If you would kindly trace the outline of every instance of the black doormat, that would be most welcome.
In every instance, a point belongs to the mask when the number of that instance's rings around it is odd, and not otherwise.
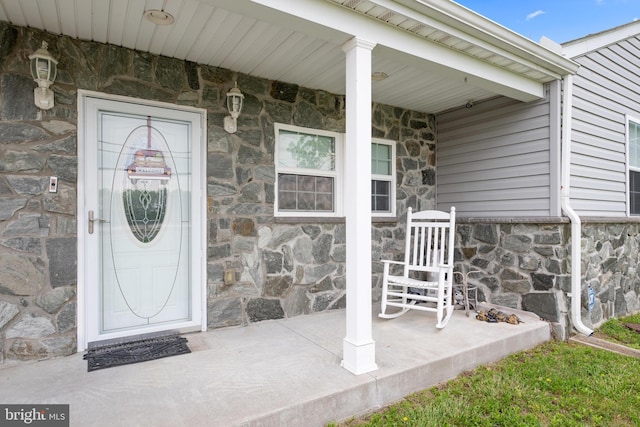
[[[88,372],[118,366],[142,362],[177,355],[190,353],[190,350],[186,344],[188,339],[175,335],[160,337],[131,342],[105,346],[88,350],[83,357],[88,363]]]

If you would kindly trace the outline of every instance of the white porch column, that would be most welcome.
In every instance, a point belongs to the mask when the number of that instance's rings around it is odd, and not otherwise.
[[[376,370],[375,355],[375,343],[372,338],[371,251],[371,79],[371,52],[376,44],[361,39],[353,38],[343,45],[343,49],[346,53],[346,122],[345,203],[346,225],[346,336],[343,341],[343,354],[342,367],[357,375]]]

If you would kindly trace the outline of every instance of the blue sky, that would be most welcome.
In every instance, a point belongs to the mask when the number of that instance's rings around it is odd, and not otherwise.
[[[537,42],[544,35],[557,43],[562,43],[602,31],[628,23],[640,18],[640,0],[506,0],[454,0],[458,3],[516,32]]]

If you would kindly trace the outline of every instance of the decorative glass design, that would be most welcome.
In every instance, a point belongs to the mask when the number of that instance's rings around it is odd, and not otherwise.
[[[141,184],[139,189],[128,189],[123,192],[123,202],[126,218],[132,232],[136,239],[143,243],[151,242],[156,236],[160,230],[164,219],[166,210],[167,192],[166,188],[157,188],[159,183],[155,181],[150,182],[146,181]],[[155,188],[150,188],[156,183]]]
[[[137,240],[143,243],[150,243],[159,233],[163,224],[167,207],[167,184],[173,170],[168,166],[163,153],[158,147],[161,143],[154,141],[152,135],[151,118],[147,117],[147,131],[139,135],[130,147],[130,153],[126,160],[126,166],[127,176],[122,195],[123,206],[127,222],[131,231]]]

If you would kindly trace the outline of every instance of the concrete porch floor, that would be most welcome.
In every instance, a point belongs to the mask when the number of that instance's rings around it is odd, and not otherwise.
[[[385,320],[373,317],[373,337],[376,342],[377,371],[356,376],[341,367],[342,343],[345,333],[345,311],[339,310],[281,320],[260,322],[247,327],[229,328],[185,335],[192,353],[141,363],[89,372],[81,353],[58,359],[7,366],[0,370],[0,404],[70,404],[70,426],[274,426],[321,426],[383,407],[413,392],[441,383],[477,366],[491,362],[550,339],[549,325],[531,313],[505,309],[507,313],[516,312],[525,323],[516,326],[504,323],[490,324],[476,320],[473,310],[467,318],[463,310],[457,310],[445,330],[436,330],[434,314],[412,311],[397,319]]]

